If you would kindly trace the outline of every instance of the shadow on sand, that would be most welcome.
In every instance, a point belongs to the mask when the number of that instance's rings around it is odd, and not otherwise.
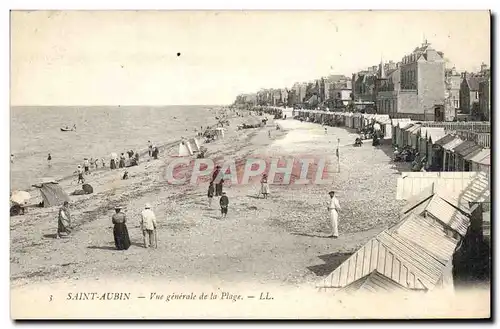
[[[255,199],[262,199],[264,198],[260,197],[260,193],[259,195],[247,195],[247,197]]]
[[[110,245],[106,246],[89,246],[86,248],[91,249],[108,250],[117,250],[115,246],[113,245]],[[131,246],[143,248],[144,246],[144,244],[143,243],[131,242]]]
[[[57,236],[57,234],[44,234],[43,237],[49,239],[55,239]]]
[[[86,248],[91,249],[109,250],[117,250],[116,247],[112,246],[89,246]]]
[[[392,144],[390,142],[384,141],[384,143],[378,146],[375,146],[375,148],[382,150],[387,156],[389,158],[388,161],[391,165],[391,169],[398,171],[398,174],[404,172],[411,172],[411,162],[394,162],[393,160],[394,154],[394,150]]]
[[[312,237],[319,238],[323,238],[334,239],[330,236],[332,235],[322,234],[315,234],[301,233],[295,232],[290,234],[300,236]]]
[[[325,254],[318,257],[326,263],[323,264],[306,267],[317,276],[326,276],[332,272],[347,259],[353,254],[351,253],[333,253],[329,254]]]

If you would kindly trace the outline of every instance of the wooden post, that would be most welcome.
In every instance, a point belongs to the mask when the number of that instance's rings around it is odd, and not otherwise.
[[[336,153],[338,165],[338,173],[340,173],[340,165],[339,150],[339,144],[340,140],[338,137],[337,143],[338,141],[337,146],[337,148]]]

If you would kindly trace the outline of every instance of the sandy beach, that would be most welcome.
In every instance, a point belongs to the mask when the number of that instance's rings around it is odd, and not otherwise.
[[[383,148],[375,148],[366,142],[360,149],[351,146],[355,135],[344,128],[329,128],[327,136],[322,126],[293,120],[270,120],[265,128],[236,131],[236,127],[244,118],[232,119],[225,138],[206,145],[209,149],[208,158],[232,157],[243,158],[248,155],[291,156],[305,153],[329,156],[335,164],[335,145],[340,138],[340,174],[337,168],[331,168],[332,186],[318,185],[284,186],[271,184],[271,198],[264,200],[256,197],[259,185],[224,186],[231,201],[228,219],[219,219],[218,198],[214,199],[214,209],[207,208],[206,184],[174,186],[168,184],[163,177],[166,154],[173,153],[174,149],[164,149],[157,161],[144,161],[137,167],[129,168],[130,180],[120,180],[121,171],[104,171],[93,173],[94,194],[85,196],[72,196],[72,219],[75,230],[70,238],[55,240],[54,236],[57,224],[57,207],[44,209],[31,209],[25,216],[11,217],[11,284],[16,286],[59,279],[69,280],[120,275],[146,277],[165,276],[172,280],[188,278],[192,280],[215,279],[227,282],[243,282],[249,279],[271,284],[311,284],[334,269],[338,264],[363,243],[398,220],[397,213],[401,205],[395,198],[397,172]],[[138,215],[146,202],[151,203],[159,223],[158,233],[159,237],[158,249],[143,249]],[[126,252],[114,250],[111,217],[115,204],[124,205],[133,246]],[[336,190],[342,206],[339,225],[340,237],[335,240],[326,237],[330,231],[326,210],[327,192],[331,189]],[[68,193],[73,187],[71,179],[60,183]],[[274,129],[276,122],[285,130],[281,132]],[[268,130],[272,130],[272,138],[268,138]]]

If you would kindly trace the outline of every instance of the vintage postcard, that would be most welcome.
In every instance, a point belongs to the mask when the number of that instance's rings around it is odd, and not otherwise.
[[[11,11],[10,160],[10,256],[11,318],[16,319],[419,319],[490,318],[490,212],[491,74],[490,11],[21,11]]]

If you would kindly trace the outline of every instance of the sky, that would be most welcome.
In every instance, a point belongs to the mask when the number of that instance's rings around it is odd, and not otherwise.
[[[255,92],[262,88],[279,88],[290,87],[296,82],[308,81],[331,74],[351,74],[381,61],[398,61],[427,39],[438,51],[442,51],[450,66],[469,71],[478,70],[482,62],[490,65],[490,17],[488,11],[225,11],[14,11],[11,14],[11,106],[17,106],[169,105],[203,105],[232,103],[238,94]]]

